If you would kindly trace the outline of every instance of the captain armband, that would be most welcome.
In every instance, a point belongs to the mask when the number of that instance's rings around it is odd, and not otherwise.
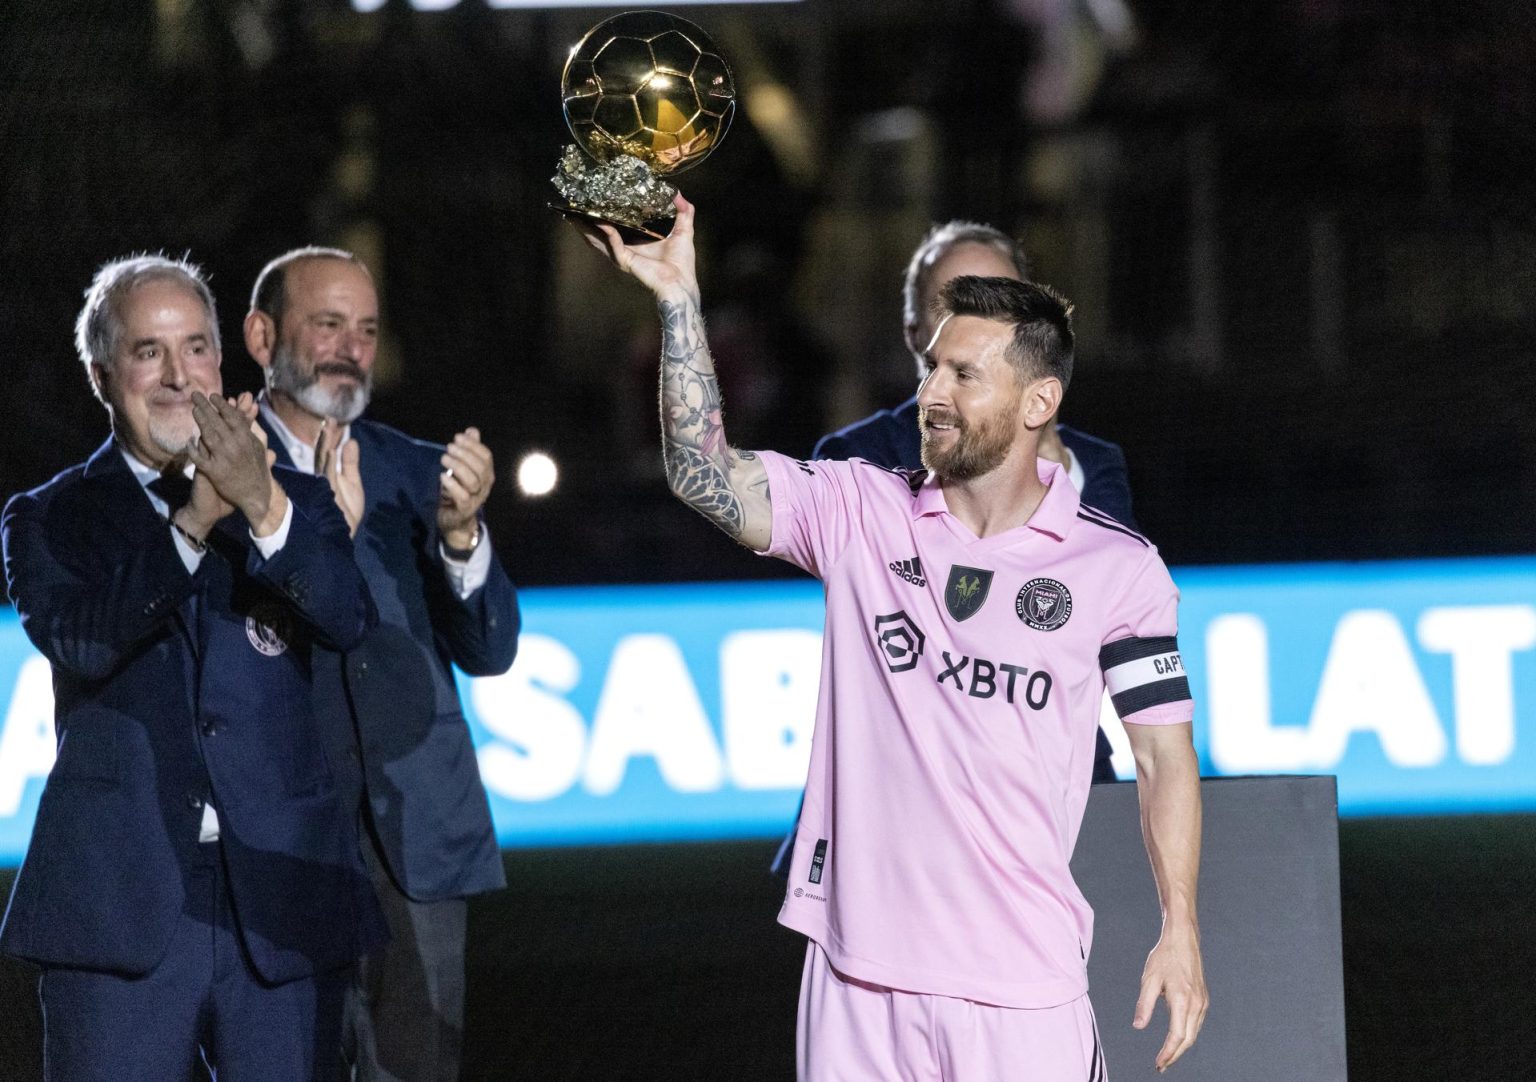
[[[1189,684],[1175,636],[1146,638],[1127,638],[1103,646],[1098,655],[1106,686],[1117,714],[1122,719],[1152,707],[1185,702],[1191,699]]]

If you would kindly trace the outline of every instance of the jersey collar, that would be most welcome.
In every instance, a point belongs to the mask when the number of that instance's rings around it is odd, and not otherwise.
[[[1059,464],[1043,458],[1037,458],[1038,477],[1049,486],[1044,498],[1024,527],[1049,535],[1058,540],[1065,540],[1075,521],[1081,502],[1081,498],[1069,479],[1068,471]],[[949,514],[941,485],[933,474],[928,473],[917,490],[913,503],[913,519],[932,514]]]

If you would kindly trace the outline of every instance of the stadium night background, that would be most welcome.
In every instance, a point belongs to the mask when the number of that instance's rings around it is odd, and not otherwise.
[[[1350,1082],[1534,1078],[1536,835],[1536,65],[1536,6],[1486,0],[1260,0],[1228,5],[1151,0],[802,0],[661,6],[704,27],[732,67],[739,98],[728,139],[679,184],[696,208],[703,305],[733,444],[807,456],[820,436],[912,395],[914,363],[902,339],[901,270],[930,224],[958,218],[988,222],[1021,239],[1033,274],[1074,301],[1078,348],[1063,421],[1124,448],[1138,529],[1157,545],[1182,592],[1180,644],[1196,702],[1196,746],[1208,777],[1293,773],[1336,777],[1340,953]],[[474,424],[497,459],[485,523],[524,606],[520,655],[508,675],[460,682],[510,884],[471,902],[465,1078],[762,1082],[791,1077],[802,942],[773,924],[784,887],[765,870],[799,799],[815,698],[823,614],[819,585],[720,536],[667,492],[656,428],[656,310],[548,207],[566,130],[559,87],[571,46],[624,4],[511,0],[11,0],[0,19],[0,500],[87,458],[108,431],[70,341],[82,291],[101,262],[135,251],[185,252],[207,269],[219,307],[227,390],[259,387],[240,329],[254,276],[273,254],[307,242],[353,249],[373,270],[383,310],[370,417],[439,443]],[[0,603],[0,896],[9,893],[54,753],[49,669]],[[36,971],[0,958],[0,1079],[40,1074]],[[1230,994],[1214,1001],[1208,1033],[1240,1024],[1245,1006]],[[1122,777],[1130,768],[1118,724],[1106,718]],[[1216,907],[1203,922],[1251,919]]]

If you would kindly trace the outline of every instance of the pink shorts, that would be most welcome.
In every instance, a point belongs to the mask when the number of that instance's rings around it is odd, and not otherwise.
[[[799,1082],[1107,1082],[1108,1077],[1088,996],[1048,1009],[1018,1009],[988,1005],[955,998],[898,991],[852,979],[834,971],[819,944],[809,942],[798,1007],[797,1068]]]

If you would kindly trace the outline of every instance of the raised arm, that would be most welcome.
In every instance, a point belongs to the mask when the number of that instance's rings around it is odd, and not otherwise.
[[[694,208],[679,195],[677,220],[671,233],[664,241],[628,246],[611,226],[582,227],[588,241],[618,267],[651,289],[657,299],[663,332],[660,380],[660,403],[665,469],[673,493],[735,539],[757,551],[765,551],[771,542],[772,510],[766,468],[752,452],[733,449],[725,440],[720,392],[703,325],[693,243]]]
[[[1201,957],[1196,898],[1201,838],[1201,807],[1198,764],[1192,744],[1190,723],[1163,725],[1129,724],[1125,726],[1136,762],[1143,834],[1162,907],[1162,932],[1145,965],[1133,1023],[1139,1029],[1148,1026],[1159,994],[1166,999],[1169,1013],[1169,1032],[1155,1060],[1160,1072],[1170,1066],[1195,1042],[1209,1005]]]

